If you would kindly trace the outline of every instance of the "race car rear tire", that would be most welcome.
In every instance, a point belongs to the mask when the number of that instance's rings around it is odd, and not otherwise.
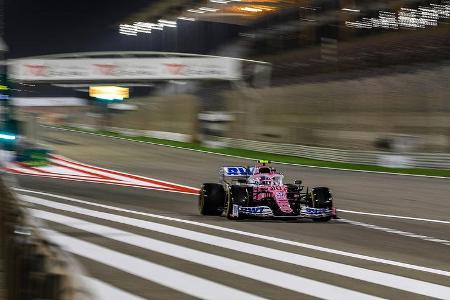
[[[205,215],[221,215],[223,211],[225,198],[225,191],[222,185],[214,183],[206,183],[201,186],[199,197],[198,204],[200,214]]]
[[[239,217],[233,216],[233,205],[246,206],[248,203],[249,198],[249,194],[247,189],[248,188],[235,185],[234,185],[230,187],[228,198],[228,202],[226,206],[227,210],[226,209],[226,214],[227,218],[231,220],[236,220],[241,219],[244,217],[241,215],[237,216]]]

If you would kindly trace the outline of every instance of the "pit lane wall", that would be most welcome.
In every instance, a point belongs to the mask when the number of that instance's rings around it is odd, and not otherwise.
[[[0,275],[4,278],[4,287],[7,298],[11,300],[33,299],[90,300],[94,299],[94,294],[89,291],[86,284],[83,280],[83,272],[75,260],[58,245],[54,244],[40,229],[35,219],[31,216],[27,206],[19,201],[10,187],[10,183],[6,178],[7,174],[0,174],[0,230],[1,246],[0,253],[4,267],[3,271]]]

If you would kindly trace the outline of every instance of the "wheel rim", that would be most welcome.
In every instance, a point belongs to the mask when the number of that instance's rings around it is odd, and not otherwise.
[[[204,204],[204,190],[202,189],[200,193],[199,200],[199,211],[202,212],[203,212]]]

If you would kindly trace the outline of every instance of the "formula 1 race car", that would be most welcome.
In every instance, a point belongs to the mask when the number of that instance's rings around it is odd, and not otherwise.
[[[225,215],[228,219],[235,220],[252,217],[269,218],[309,218],[317,222],[327,222],[332,218],[336,218],[336,210],[333,206],[333,199],[329,187],[314,187],[310,191],[307,187],[305,193],[301,180],[297,180],[292,184],[283,183],[284,176],[269,165],[269,161],[259,161],[254,167],[234,166],[226,166],[220,169],[220,183],[204,183],[201,188],[198,203],[200,214],[205,215]]]

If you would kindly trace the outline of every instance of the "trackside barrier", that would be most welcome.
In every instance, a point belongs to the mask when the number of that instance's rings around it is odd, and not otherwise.
[[[256,151],[285,155],[301,157],[318,160],[369,165],[380,165],[381,161],[387,156],[395,157],[395,156],[408,158],[408,167],[423,168],[450,169],[450,153],[425,153],[407,152],[397,153],[378,151],[348,150],[342,149],[328,148],[291,144],[276,143],[221,137],[215,137],[218,142],[228,147]],[[123,128],[112,127],[107,130],[131,137],[140,136],[152,136],[147,134],[145,130],[138,130]],[[71,127],[92,130],[97,128],[90,126],[85,126],[78,124],[70,124]]]
[[[398,154],[394,154],[389,152],[377,151],[366,151],[348,150],[308,146],[292,144],[288,144],[265,142],[240,139],[224,138],[220,139],[229,147],[257,151],[285,155],[302,157],[312,159],[338,162],[359,164],[374,165],[380,164],[380,159],[387,155],[402,157],[407,157],[411,165],[408,167],[425,168],[429,168],[450,169],[450,154],[444,153],[417,153],[411,152]]]
[[[93,295],[85,287],[82,270],[72,257],[61,249],[59,245],[52,243],[39,228],[37,221],[31,216],[28,207],[20,202],[5,182],[5,174],[0,174],[0,237],[3,242],[0,250],[5,266],[5,280],[8,299],[15,300],[35,299],[46,300],[54,300],[58,299],[65,300],[83,300],[94,299]]]
[[[192,136],[188,134],[184,134],[180,133],[150,130],[131,129],[127,128],[98,126],[79,124],[67,124],[74,128],[79,128],[85,130],[104,130],[120,134],[125,136],[134,137],[143,136],[151,138],[162,139],[174,141],[185,142],[192,142]]]

